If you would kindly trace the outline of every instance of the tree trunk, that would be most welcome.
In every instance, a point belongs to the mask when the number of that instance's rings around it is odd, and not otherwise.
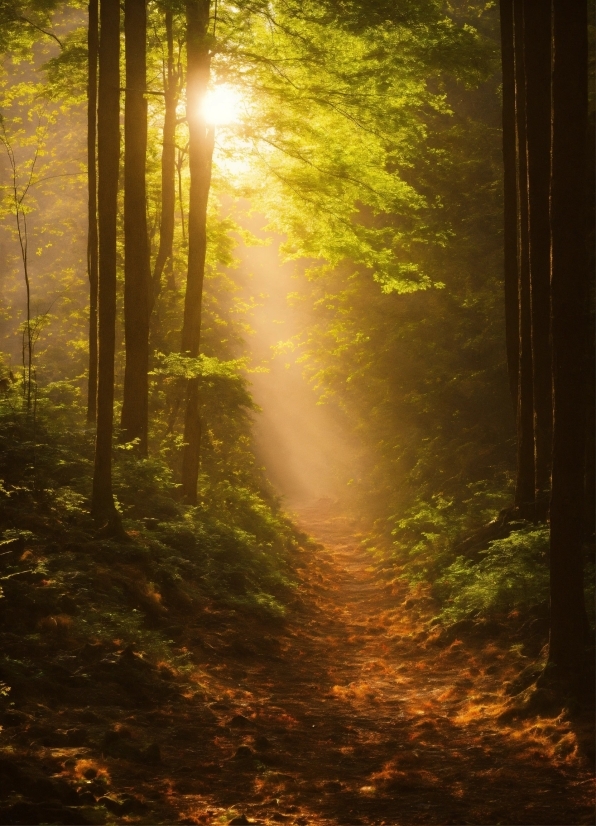
[[[586,540],[594,544],[596,529],[596,423],[595,419],[596,411],[596,389],[595,385],[596,373],[595,352],[592,343],[596,340],[594,317],[594,298],[593,283],[589,300],[590,314],[587,342],[587,385],[586,404],[587,408],[586,425],[585,476],[584,493],[583,534]],[[594,272],[594,264],[592,261],[588,268],[588,272]],[[590,225],[594,226],[593,219]]]
[[[587,340],[587,372],[588,391],[586,401],[587,410],[586,425],[586,448],[584,514],[584,534],[589,542],[594,543],[596,528],[596,364],[596,351],[593,344],[596,340],[596,285],[594,277],[589,278],[588,291],[589,322]],[[592,196],[588,200],[588,263],[587,272],[593,274],[596,270],[596,200]],[[588,152],[588,163],[587,192],[592,194],[596,189],[596,155],[592,152]],[[588,147],[593,147],[596,143],[596,114],[593,107],[589,108]]]
[[[161,279],[167,261],[172,259],[175,220],[176,152],[175,138],[176,130],[176,111],[179,99],[180,78],[174,67],[173,28],[172,11],[168,8],[165,12],[165,19],[167,46],[167,63],[164,80],[164,90],[165,108],[163,130],[163,142],[161,162],[161,210],[159,247],[153,271],[150,301],[150,309],[152,309],[161,289]]]
[[[124,166],[124,232],[125,254],[124,316],[126,359],[121,423],[123,441],[138,439],[139,454],[145,456],[147,452],[148,418],[149,318],[150,265],[147,225],[145,169],[147,146],[146,59],[146,0],[124,0],[124,18],[126,65],[126,88],[124,121],[125,139]]]
[[[98,317],[98,368],[97,427],[92,502],[92,512],[96,518],[114,526],[119,523],[112,492],[111,460],[112,456],[116,300],[116,251],[120,129],[119,120],[119,75],[120,11],[119,0],[102,0],[100,9],[99,72],[98,96],[98,202],[99,260]]]
[[[564,680],[585,666],[585,647],[589,637],[583,590],[582,523],[584,476],[586,397],[586,340],[588,324],[587,217],[587,25],[587,3],[583,0],[553,0],[552,156],[551,211],[552,255],[551,259],[553,399],[554,405],[552,491],[550,510],[551,564],[550,590],[551,612],[549,659]]]
[[[504,277],[506,352],[510,390],[514,410],[517,411],[518,399],[519,364],[519,320],[518,297],[518,254],[516,154],[515,98],[514,30],[513,21],[513,0],[500,0],[501,51],[502,65],[502,131],[504,179],[503,183],[504,239]]]
[[[526,137],[529,202],[529,223],[530,287],[534,421],[534,445],[536,516],[546,519],[550,487],[552,440],[552,382],[550,330],[550,164],[551,60],[551,9],[541,0],[524,0],[524,44],[526,83]]]
[[[534,476],[533,391],[531,329],[528,218],[528,173],[526,159],[526,118],[525,75],[523,37],[523,8],[521,0],[514,0],[514,45],[516,124],[517,185],[518,273],[519,340],[519,365],[517,423],[517,471],[515,503],[521,515],[529,518],[533,516],[535,484]]]
[[[90,0],[88,7],[88,98],[87,167],[88,189],[88,240],[87,257],[90,294],[89,327],[89,353],[87,419],[90,423],[95,423],[97,404],[97,370],[98,348],[97,312],[98,290],[98,238],[97,215],[97,179],[96,156],[97,118],[97,67],[99,38],[98,17],[99,13],[98,0]]]
[[[187,39],[187,115],[189,130],[189,150],[190,190],[188,224],[188,263],[181,351],[192,357],[198,357],[200,344],[201,313],[207,239],[206,230],[207,208],[211,177],[214,129],[207,124],[202,107],[206,95],[210,70],[210,54],[207,37],[209,17],[209,0],[189,0],[186,5]],[[200,454],[199,379],[190,379],[187,384],[184,435],[185,444],[182,469],[182,493],[187,504],[196,504]]]

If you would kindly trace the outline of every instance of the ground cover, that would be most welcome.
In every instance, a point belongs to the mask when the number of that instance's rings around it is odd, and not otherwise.
[[[593,822],[592,739],[589,717],[578,709],[516,717],[510,695],[523,687],[547,637],[540,617],[525,623],[460,624],[444,629],[428,622],[432,612],[423,593],[417,601],[394,575],[375,566],[361,546],[357,521],[324,502],[295,516],[319,544],[303,541],[295,551],[295,587],[284,592],[285,616],[193,591],[185,585],[150,591],[140,538],[137,559],[128,549],[126,565],[115,543],[99,542],[75,551],[90,564],[77,578],[96,600],[101,589],[119,590],[139,629],[126,640],[90,634],[83,646],[66,588],[58,597],[59,612],[50,598],[52,582],[41,570],[41,559],[51,559],[52,548],[15,542],[0,560],[23,571],[18,575],[4,574],[2,647],[12,671],[2,677],[11,687],[3,702],[0,756],[2,775],[0,823],[162,823],[419,824],[577,824]]]

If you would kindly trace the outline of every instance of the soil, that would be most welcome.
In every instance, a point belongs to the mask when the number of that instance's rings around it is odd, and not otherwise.
[[[462,624],[446,632],[429,625],[426,597],[412,598],[403,584],[379,570],[359,543],[356,523],[323,503],[297,515],[304,528],[322,544],[300,551],[297,570],[300,581],[285,621],[268,621],[213,606],[188,615],[176,645],[192,654],[195,670],[181,674],[168,665],[151,662],[131,648],[95,651],[92,644],[70,656],[85,664],[85,675],[57,658],[53,692],[47,686],[43,697],[24,691],[4,713],[0,744],[0,824],[51,823],[363,824],[586,824],[594,822],[591,721],[585,715],[551,714],[517,717],[509,711],[512,686],[523,687],[532,646],[545,642],[515,643],[515,626]]]

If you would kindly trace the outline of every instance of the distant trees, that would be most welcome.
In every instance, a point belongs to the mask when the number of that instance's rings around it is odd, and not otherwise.
[[[566,674],[585,666],[588,629],[583,592],[584,505],[592,483],[585,477],[588,321],[587,206],[587,77],[587,3],[583,0],[573,3],[555,0],[550,5],[536,0],[501,0],[503,83],[503,136],[505,176],[505,282],[510,382],[517,406],[518,466],[515,505],[518,513],[528,519],[544,519],[549,511],[551,539],[551,627],[549,661]],[[514,268],[513,237],[517,251]],[[513,180],[516,191],[514,213]]]

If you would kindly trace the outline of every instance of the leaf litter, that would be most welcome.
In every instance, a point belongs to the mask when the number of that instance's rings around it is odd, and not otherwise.
[[[3,713],[0,758],[2,773],[0,823],[275,824],[375,824],[580,824],[593,822],[593,789],[587,730],[567,715],[506,719],[507,690],[526,665],[505,633],[482,637],[436,633],[423,610],[412,607],[395,582],[387,583],[358,541],[356,521],[323,503],[297,514],[302,526],[321,543],[301,551],[298,592],[283,622],[203,604],[200,610],[185,605],[178,611],[180,668],[119,642],[87,644],[83,651],[68,651],[69,618],[43,628],[54,662],[51,688],[22,690],[22,699]],[[157,595],[148,587],[138,590],[158,621],[165,609]],[[44,580],[30,586],[44,590]]]

